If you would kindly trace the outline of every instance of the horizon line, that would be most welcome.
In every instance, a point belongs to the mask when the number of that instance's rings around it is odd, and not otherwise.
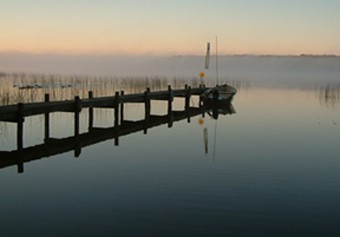
[[[132,54],[130,53],[92,53],[88,52],[80,53],[72,52],[74,53],[58,52],[30,52],[11,50],[7,50],[3,51],[0,51],[0,55],[3,54],[13,54],[11,55],[19,54],[37,56],[49,55],[50,56],[114,56],[137,57],[201,57],[205,54],[180,54],[176,53],[172,54],[167,54],[145,53]],[[297,54],[278,54],[262,53],[264,54],[258,53],[223,53],[218,56],[242,56],[275,57],[340,57],[340,54],[331,54],[327,53],[323,54],[303,53]]]

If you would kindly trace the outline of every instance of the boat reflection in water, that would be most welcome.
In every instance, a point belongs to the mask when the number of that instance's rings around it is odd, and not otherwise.
[[[145,117],[145,119],[137,121],[132,121],[122,120],[120,124],[113,127],[105,128],[89,127],[88,132],[77,135],[59,139],[53,138],[48,138],[44,140],[44,143],[26,148],[23,148],[11,151],[0,151],[0,169],[11,166],[17,166],[18,173],[24,173],[24,163],[25,163],[43,158],[50,157],[63,153],[73,151],[75,157],[79,157],[81,153],[82,148],[113,139],[116,146],[119,146],[119,138],[130,134],[137,133],[142,131],[147,134],[148,129],[166,124],[171,128],[174,122],[187,119],[190,124],[190,118],[201,115],[203,117],[207,114],[217,120],[219,115],[224,115],[236,113],[232,105],[230,99],[229,103],[225,103],[222,105],[202,105],[198,108],[194,107],[189,107],[183,111],[171,111],[165,115],[150,115]]]
[[[232,96],[227,99],[223,100],[223,103],[214,101],[212,102],[210,101],[203,103],[207,106],[211,106],[212,109],[207,111],[207,113],[211,118],[215,119],[214,140],[213,159],[215,159],[216,140],[217,126],[217,120],[220,114],[221,115],[231,115],[236,113],[236,112],[231,102],[233,98],[233,96]],[[204,127],[203,132],[204,148],[206,156],[208,153],[208,128]],[[204,121],[202,117],[200,123],[202,126],[204,123]]]

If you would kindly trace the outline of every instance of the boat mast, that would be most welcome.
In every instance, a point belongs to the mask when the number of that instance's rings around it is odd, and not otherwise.
[[[216,34],[216,47],[215,45],[216,49],[215,48],[216,52],[216,56],[215,54],[216,58],[216,85],[218,85],[219,81],[218,66],[218,38]]]

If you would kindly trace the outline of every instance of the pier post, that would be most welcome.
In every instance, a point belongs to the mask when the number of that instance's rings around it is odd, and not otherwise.
[[[23,148],[23,133],[24,125],[23,108],[23,103],[18,103],[18,107],[17,122],[17,148],[18,150],[22,150]]]
[[[18,106],[17,119],[17,151],[18,149],[20,156],[19,154],[20,159],[18,160],[17,167],[17,172],[19,173],[23,173],[24,171],[24,163],[22,159],[23,157],[22,150],[23,152],[23,136],[24,124],[23,107],[23,103],[18,103],[17,108]]]
[[[23,121],[24,123],[23,119],[20,119],[17,124],[17,148],[18,150],[22,150],[23,148]]]
[[[18,162],[17,165],[17,172],[19,173],[23,173],[24,171],[24,164],[22,160],[23,156],[22,152],[23,150],[23,126],[24,120],[22,117],[20,120],[20,117],[18,121],[17,134],[17,148],[19,152],[20,155],[18,156],[20,157]]]
[[[92,104],[89,108],[89,124],[88,128],[90,131],[93,127],[94,118],[93,111],[93,107]],[[93,91],[89,91],[88,94],[88,98],[91,99],[93,98]]]
[[[148,87],[144,93],[145,109],[145,121],[144,134],[147,134],[148,123],[150,118],[151,112],[151,107],[150,92],[150,88]]]
[[[50,129],[49,127],[50,123],[50,119],[49,112],[47,112],[46,114],[45,112],[44,118],[45,122],[44,120],[45,125],[44,128],[45,132],[44,136],[45,142],[50,136]],[[46,102],[47,104],[50,100],[50,98],[49,94],[46,93],[44,97],[45,104]]]
[[[168,85],[168,120],[169,118],[168,126],[169,128],[172,127],[173,123],[172,106],[173,99],[174,97],[173,92],[171,86],[172,85]]]
[[[189,110],[188,109],[190,105],[190,101],[191,91],[190,91],[191,89],[186,83],[185,88],[185,110]]]
[[[81,108],[81,101],[79,97],[80,96],[75,96],[75,107],[74,124],[74,136],[79,136],[79,120]]]
[[[185,111],[186,111],[188,115],[187,120],[189,124],[190,122],[190,117],[189,113],[190,105],[191,91],[191,87],[187,85],[185,85]]]
[[[120,102],[119,93],[118,91],[115,92],[114,107],[114,119],[115,135],[115,146],[118,146],[119,144],[119,106]]]
[[[124,119],[124,103],[121,103],[120,108],[120,117],[121,125]],[[120,94],[122,96],[124,96],[124,91],[121,91]]]
[[[119,96],[119,92],[117,91],[115,92],[114,103],[114,125],[115,127],[119,125],[119,99],[120,101]]]
[[[201,96],[199,96],[199,107],[201,107],[203,102]],[[203,89],[202,85],[199,85],[200,93],[201,94],[202,94],[204,90]]]

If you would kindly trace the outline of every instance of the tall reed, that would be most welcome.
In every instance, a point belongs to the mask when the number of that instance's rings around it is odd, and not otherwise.
[[[169,84],[175,89],[183,88],[185,84],[194,87],[198,87],[200,83],[199,77],[185,78],[181,78],[177,77],[171,78],[157,76],[149,77],[126,77],[104,76],[72,75],[35,74],[17,73],[10,73],[0,72],[0,105],[7,105],[11,104],[43,101],[46,93],[50,94],[50,100],[67,100],[72,99],[77,95],[83,98],[87,98],[89,90],[93,91],[95,97],[114,95],[115,91],[119,91],[123,90],[127,93],[142,93],[148,86],[152,91],[161,90],[166,90]],[[221,83],[227,83],[240,88],[242,85],[238,82],[225,80]],[[209,80],[205,80],[206,86],[215,86],[214,81]]]
[[[324,105],[327,107],[335,107],[339,105],[340,101],[340,82],[331,82],[333,83],[328,83],[322,86],[320,86],[316,88],[316,92],[320,102],[320,104]]]

